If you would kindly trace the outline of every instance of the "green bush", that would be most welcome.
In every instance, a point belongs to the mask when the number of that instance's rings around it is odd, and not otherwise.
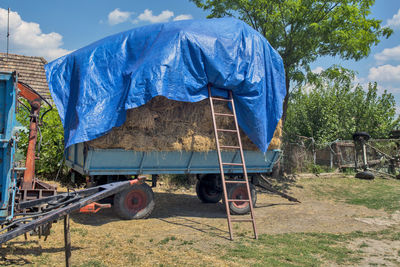
[[[378,85],[375,83],[368,83],[368,89],[356,84],[354,72],[336,66],[324,71],[319,75],[314,74],[309,77],[308,83],[298,87],[291,93],[288,108],[286,120],[284,126],[284,137],[287,142],[298,142],[304,137],[313,138],[317,147],[325,147],[332,142],[338,139],[347,140],[351,140],[353,133],[362,131],[370,134],[372,138],[385,138],[389,137],[391,131],[399,127],[400,123],[400,118],[396,113],[396,103],[393,95],[385,90],[382,93],[378,92]]]
[[[42,122],[40,122],[38,134],[37,147],[36,154],[37,158],[35,164],[35,172],[38,177],[50,180],[54,180],[58,174],[61,181],[65,179],[67,175],[67,169],[63,167],[64,145],[64,135],[63,128],[57,111],[53,106],[53,109],[45,114]],[[29,129],[30,119],[29,117],[30,111],[21,106],[17,114],[17,120],[27,129],[19,133],[18,152],[23,154],[25,159],[28,146]],[[40,116],[48,109],[48,105],[41,108]],[[29,103],[23,102],[28,107],[29,107]]]

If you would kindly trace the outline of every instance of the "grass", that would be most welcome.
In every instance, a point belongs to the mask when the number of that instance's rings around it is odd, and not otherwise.
[[[381,231],[371,232],[364,232],[358,231],[346,234],[308,233],[300,233],[269,235],[261,235],[259,240],[250,241],[247,239],[243,239],[230,249],[226,253],[222,258],[246,262],[251,261],[251,266],[322,266],[334,264],[343,265],[355,265],[364,257],[362,249],[370,246],[367,241],[363,242],[358,249],[353,250],[347,247],[352,240],[359,238],[366,239],[397,241],[400,240],[400,232],[395,228],[389,228]],[[309,179],[302,182],[304,187],[310,189],[314,194],[320,198],[333,200],[350,204],[361,205],[371,209],[382,209],[391,213],[400,210],[400,181],[376,179],[372,181],[368,181],[351,178],[330,178],[328,179]]]
[[[88,232],[88,230],[87,229],[79,228],[71,228],[70,231],[72,233],[76,233],[82,237],[83,237],[87,236]]]
[[[305,182],[308,186],[312,186],[314,193],[321,198],[329,199],[333,199],[337,201],[344,201],[345,203],[364,206],[371,209],[382,209],[388,212],[392,213],[397,210],[400,210],[400,181],[396,180],[391,180],[377,179],[370,181],[351,178],[329,178],[329,182],[327,179],[317,179],[306,181]]]
[[[105,265],[100,261],[95,260],[91,260],[89,261],[84,263],[78,266],[83,267],[106,267],[106,265]]]
[[[250,266],[324,266],[333,264],[344,265],[355,265],[365,256],[361,250],[353,250],[347,247],[350,241],[359,238],[382,240],[396,240],[399,234],[396,228],[390,228],[382,231],[372,232],[364,232],[358,231],[346,234],[308,233],[300,233],[286,234],[268,235],[264,234],[260,236],[258,240],[240,239],[240,242],[235,242],[235,246],[229,249],[222,259],[233,259],[236,261],[251,262]],[[367,243],[363,242],[360,248],[369,247]]]
[[[97,217],[87,217],[83,215],[75,215],[71,221],[72,255],[73,266],[80,267],[127,266],[286,266],[301,266],[360,265],[373,254],[379,254],[379,252],[367,254],[378,243],[370,240],[381,240],[387,243],[400,241],[399,225],[394,225],[381,231],[366,232],[358,231],[347,233],[306,233],[262,234],[258,240],[250,239],[252,232],[249,228],[234,226],[236,241],[230,242],[223,238],[227,236],[225,219],[208,217],[202,215],[185,220],[181,214],[174,209],[171,200],[180,194],[164,198],[166,194],[160,194],[158,205],[162,205],[153,217],[146,220],[130,221],[116,220],[108,214],[92,215]],[[392,212],[399,210],[399,181],[377,179],[373,181],[365,181],[352,178],[319,178],[317,179],[301,179],[293,190],[299,192],[307,199],[314,201],[318,198],[340,205],[347,203],[385,210]],[[53,225],[53,233],[46,242],[25,242],[22,235],[16,242],[5,245],[0,250],[0,264],[11,266],[24,261],[28,266],[62,266],[64,262],[63,224],[60,222]],[[271,207],[259,208],[267,212],[285,212],[286,206],[274,211]],[[394,245],[392,254],[400,256],[400,249]],[[188,203],[182,201],[180,209],[188,209]],[[264,232],[270,231],[261,224],[257,227]],[[171,209],[170,213],[159,215],[163,209]],[[381,257],[387,257],[386,264],[393,260],[386,255],[377,255]],[[210,228],[220,229],[217,236]],[[293,208],[308,204],[305,201]],[[290,217],[292,209],[286,211]],[[91,225],[90,218],[95,222]],[[298,221],[299,225],[306,222]]]
[[[177,239],[176,238],[175,236],[170,236],[172,237],[167,237],[160,241],[159,243],[160,245],[164,245],[168,243],[169,241],[173,241]]]
[[[300,233],[297,234],[263,235],[256,241],[239,243],[236,247],[230,250],[225,257],[228,258],[235,258],[254,261],[252,266],[318,266],[323,264],[327,260],[340,264],[347,263],[356,263],[358,259],[356,253],[342,245],[337,245],[344,240],[342,236],[329,234],[310,234]]]

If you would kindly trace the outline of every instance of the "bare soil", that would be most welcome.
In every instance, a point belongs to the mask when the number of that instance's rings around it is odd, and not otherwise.
[[[73,266],[153,266],[163,264],[167,266],[240,266],[240,263],[220,258],[226,248],[233,246],[234,242],[228,241],[229,236],[223,203],[211,204],[200,203],[193,190],[178,189],[173,191],[157,188],[155,192],[156,208],[147,220],[127,221],[117,219],[111,210],[103,210],[93,215],[73,214],[71,218],[72,258]],[[384,221],[389,222],[391,226],[400,224],[396,214],[390,215],[383,211],[326,200],[316,199],[312,194],[311,189],[298,183],[289,192],[303,203],[292,203],[280,197],[265,193],[259,193],[255,210],[258,230],[260,234],[292,233],[300,232],[343,233],[358,231],[379,231],[387,228],[388,224],[378,223]],[[30,237],[27,243],[22,236],[5,244],[0,251],[0,265],[9,266],[29,265],[36,266],[59,266],[64,264],[63,221],[53,224],[52,233],[46,242]],[[384,241],[368,242],[369,246],[362,249],[373,255],[370,261],[390,266],[393,258],[399,256],[397,249],[388,252],[385,247],[400,247],[399,241]],[[241,236],[252,238],[251,224],[242,223],[233,225],[236,237]],[[367,240],[356,240],[348,246],[359,249],[361,243]],[[368,265],[368,261],[361,263]],[[388,260],[387,253],[391,255]]]

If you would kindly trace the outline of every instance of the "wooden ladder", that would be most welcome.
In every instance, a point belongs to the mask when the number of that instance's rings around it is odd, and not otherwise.
[[[232,95],[232,91],[228,90],[229,98],[216,97],[212,96],[211,90],[211,86],[209,83],[208,90],[215,137],[218,155],[219,165],[221,175],[225,206],[226,210],[230,239],[233,240],[232,222],[252,222],[255,240],[258,238],[253,207],[253,203],[251,199],[251,193],[244,156],[241,140],[233,97]],[[239,202],[249,202],[251,218],[233,218],[230,211],[229,204],[236,201]],[[227,192],[227,184],[246,184],[247,199],[229,199]],[[231,180],[233,179],[226,180],[225,177],[224,166],[241,166],[243,169],[244,180]],[[241,163],[223,162],[221,155],[221,149],[231,149],[240,151]],[[221,145],[219,141],[219,132],[232,133],[236,133],[237,137],[238,145]],[[217,127],[217,123],[216,116],[222,116],[234,118],[235,129],[222,129]],[[222,101],[230,103],[232,107],[232,113],[221,113],[215,112],[214,105],[214,101]]]

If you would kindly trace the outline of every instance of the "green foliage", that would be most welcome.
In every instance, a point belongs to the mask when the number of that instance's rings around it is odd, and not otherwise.
[[[235,17],[243,20],[265,36],[274,48],[279,52],[283,59],[286,73],[286,89],[288,93],[290,81],[303,81],[305,77],[303,73],[310,70],[309,64],[315,61],[318,57],[327,56],[337,56],[346,60],[350,59],[359,60],[369,55],[371,46],[378,44],[381,37],[389,37],[393,32],[391,28],[381,26],[382,21],[372,18],[370,9],[376,1],[372,0],[249,0],[190,0],[199,7],[211,12],[208,17]],[[286,106],[289,95],[285,99],[284,112],[286,112]]]
[[[304,86],[299,86],[293,93],[289,105],[287,118],[285,124],[285,137],[291,141],[295,141],[298,135],[313,138],[317,144],[324,146],[328,143],[338,139],[352,139],[352,133],[359,131],[363,131],[367,132],[374,138],[384,138],[388,137],[391,130],[398,126],[400,121],[395,112],[395,101],[393,95],[389,93],[385,90],[381,95],[378,95],[377,83],[369,84],[367,93],[360,85],[353,86],[354,75],[351,71],[337,67],[333,67],[317,75],[309,75],[308,79],[309,83]]]
[[[48,179],[55,178],[60,168],[61,164],[63,164],[64,146],[64,136],[63,129],[57,110],[54,108],[46,114],[40,126],[40,135],[38,131],[37,150],[37,156],[38,158],[35,163],[35,171],[37,176],[44,177]],[[26,152],[28,147],[29,127],[30,120],[29,115],[30,111],[21,106],[17,115],[17,119],[22,125],[26,127],[27,131],[21,132],[20,135],[20,140],[18,144],[18,148],[24,155],[26,158]],[[49,107],[42,107],[41,114],[46,111]],[[65,174],[65,169],[63,169],[61,175]],[[25,101],[25,105],[29,107],[29,105]]]

